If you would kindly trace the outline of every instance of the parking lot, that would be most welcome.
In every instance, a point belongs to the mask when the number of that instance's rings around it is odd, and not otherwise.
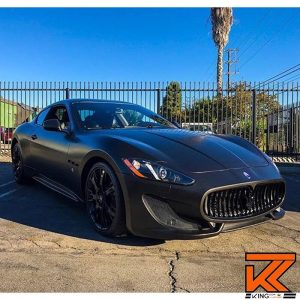
[[[95,232],[86,215],[84,207],[36,183],[26,186],[20,186],[13,182],[10,163],[8,159],[0,164],[0,292],[102,292],[107,291],[146,292],[244,292],[245,252],[297,252],[298,263],[282,276],[282,280],[291,290],[300,292],[300,270],[299,266],[300,244],[300,175],[292,174],[284,174],[287,184],[287,195],[284,207],[287,211],[286,217],[276,222],[269,222],[253,227],[220,235],[215,238],[184,241],[177,240],[169,241],[153,240],[129,236],[117,239],[106,239]]]

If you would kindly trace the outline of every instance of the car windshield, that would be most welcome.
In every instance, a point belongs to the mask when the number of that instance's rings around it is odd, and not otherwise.
[[[80,127],[88,130],[99,129],[131,128],[177,128],[172,123],[155,113],[138,105],[122,103],[92,102],[76,102],[72,104],[75,117]]]

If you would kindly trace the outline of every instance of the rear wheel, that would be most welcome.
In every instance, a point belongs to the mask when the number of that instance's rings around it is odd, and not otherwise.
[[[98,162],[92,167],[87,177],[85,188],[85,197],[88,214],[97,231],[108,236],[120,236],[126,232],[124,202],[121,189],[117,178],[112,169],[107,164]]]
[[[13,172],[14,178],[17,183],[22,184],[28,182],[29,178],[25,175],[25,171],[23,161],[21,150],[21,149],[18,143],[16,143],[13,148],[12,153],[12,162]]]

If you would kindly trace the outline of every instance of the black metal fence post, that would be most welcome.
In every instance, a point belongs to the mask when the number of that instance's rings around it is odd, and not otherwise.
[[[219,132],[225,131],[236,134],[256,144],[260,149],[269,153],[271,157],[288,156],[300,162],[300,84],[290,89],[284,85],[273,84],[271,88],[262,84],[258,86],[245,83],[238,83],[235,90],[229,89],[229,97],[217,97],[218,91],[216,85],[202,84],[180,83],[180,91],[174,91],[174,101],[163,102],[168,91],[172,90],[168,83],[157,82],[152,85],[132,83],[96,82],[91,83],[75,82],[75,86],[69,82],[55,82],[54,84],[45,82],[22,83],[18,82],[6,83],[0,81],[0,156],[9,154],[11,143],[8,139],[8,134],[3,132],[8,131],[25,122],[29,121],[46,106],[60,99],[81,98],[112,99],[125,101],[126,99],[133,103],[141,105],[156,112],[181,123],[185,128],[200,131],[211,131],[214,127]],[[174,109],[181,102],[181,114],[173,113]]]
[[[252,143],[256,145],[256,123],[257,119],[256,102],[256,91],[254,88],[252,91],[252,139],[251,137]]]
[[[160,114],[161,99],[161,90],[159,89],[157,89],[157,113]]]
[[[268,155],[270,148],[270,138],[269,123],[269,114],[267,114],[269,113],[265,114],[266,122],[266,128],[264,128],[266,137],[266,152]],[[273,117],[272,118],[273,120]]]
[[[293,104],[289,112],[289,121],[290,125],[288,129],[289,130],[288,147],[287,152],[288,150],[288,154],[293,153],[294,149],[294,131],[294,109]]]
[[[66,88],[65,91],[66,95],[66,99],[70,99],[70,92],[69,88]]]

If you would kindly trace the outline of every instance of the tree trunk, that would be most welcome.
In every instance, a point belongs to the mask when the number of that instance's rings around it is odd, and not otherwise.
[[[222,83],[223,75],[223,48],[224,47],[220,46],[218,48],[217,66],[217,95],[220,96],[222,95],[222,87],[223,81]]]

